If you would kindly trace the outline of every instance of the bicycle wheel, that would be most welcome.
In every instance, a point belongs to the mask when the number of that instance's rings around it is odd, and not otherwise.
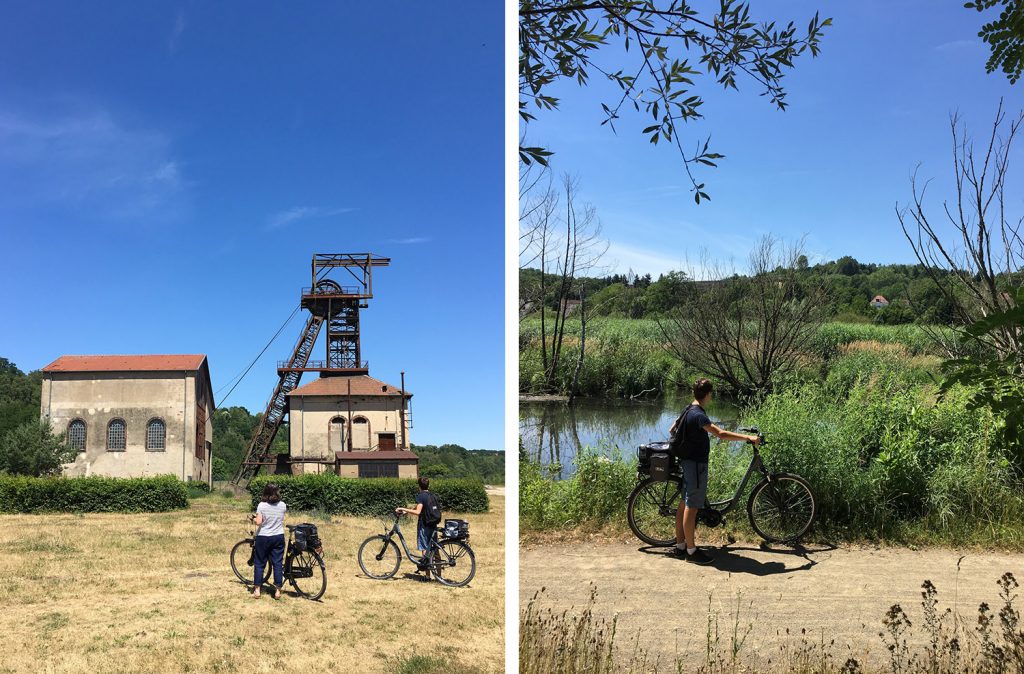
[[[467,585],[475,575],[475,556],[468,544],[458,540],[440,540],[433,552],[433,557],[430,564],[430,571],[438,581],[444,585],[452,587],[461,587]]]
[[[816,502],[812,491],[808,483],[798,475],[786,473],[777,473],[772,475],[770,480],[763,480],[753,488],[747,506],[747,511],[750,523],[755,532],[768,542],[788,543],[796,541],[809,530],[816,516]]]
[[[299,595],[311,600],[317,600],[324,594],[327,584],[327,579],[324,562],[320,556],[314,550],[306,550],[290,555],[286,561],[284,572],[290,583]]]
[[[675,544],[675,519],[677,510],[682,497],[682,485],[676,478],[665,481],[657,481],[647,478],[636,486],[628,498],[627,513],[628,524],[633,533],[642,541],[653,546],[671,546]]]
[[[387,579],[393,577],[398,570],[401,560],[401,554],[395,542],[384,535],[376,535],[365,540],[359,548],[357,557],[360,568],[366,576],[376,579]]]
[[[253,577],[253,539],[249,538],[238,542],[232,549],[230,555],[230,561],[232,569],[237,577],[244,583],[248,585],[252,585]],[[272,565],[268,563],[265,569],[265,574],[263,580],[264,584],[268,582],[272,572]]]

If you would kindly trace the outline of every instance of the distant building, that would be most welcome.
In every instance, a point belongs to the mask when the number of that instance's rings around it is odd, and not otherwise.
[[[561,309],[564,315],[570,315],[582,306],[582,301],[578,299],[563,299],[561,302]]]
[[[115,477],[137,477],[169,474],[183,479],[211,483],[213,397],[208,363],[205,355],[121,355],[75,356],[65,355],[44,367],[41,396],[41,417],[50,421],[55,432],[64,432],[70,445],[80,451],[78,457],[64,468],[68,476],[99,475]]]
[[[408,407],[412,394],[388,384],[367,375],[322,377],[295,389],[289,395],[290,461],[293,473],[321,472],[332,469],[343,477],[418,477],[418,456],[410,450]]]
[[[878,309],[887,307],[890,303],[884,296],[880,295],[876,295],[870,302],[870,306]]]

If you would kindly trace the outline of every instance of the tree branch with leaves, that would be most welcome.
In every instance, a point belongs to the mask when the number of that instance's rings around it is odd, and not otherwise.
[[[773,21],[759,22],[752,19],[749,3],[736,0],[721,0],[716,11],[704,14],[686,2],[675,0],[521,0],[519,16],[519,113],[525,126],[540,112],[558,110],[560,100],[549,92],[551,85],[566,79],[585,87],[595,73],[616,84],[622,93],[616,100],[601,101],[605,124],[613,130],[623,110],[631,107],[652,122],[642,132],[653,145],[662,140],[673,144],[681,157],[697,203],[710,198],[693,170],[698,166],[715,167],[723,155],[710,149],[709,138],[697,142],[689,149],[679,133],[679,125],[702,118],[703,96],[697,91],[698,81],[705,74],[727,89],[738,89],[737,81],[747,79],[780,110],[787,109],[786,92],[782,84],[785,73],[794,67],[795,59],[806,52],[817,56],[823,29],[831,24],[831,19],[820,19],[816,12],[803,32],[792,21],[782,26]],[[552,151],[520,142],[520,162],[546,165]],[[612,55],[612,48],[622,51],[618,57]]]

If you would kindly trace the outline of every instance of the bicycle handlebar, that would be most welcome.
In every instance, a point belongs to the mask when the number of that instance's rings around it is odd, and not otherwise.
[[[751,433],[757,436],[759,440],[759,445],[764,445],[766,441],[764,435],[759,431],[758,427],[754,426],[753,427],[739,428],[738,431],[740,432]]]

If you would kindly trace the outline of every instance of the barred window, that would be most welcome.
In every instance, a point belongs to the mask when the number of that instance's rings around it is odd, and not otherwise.
[[[166,430],[164,422],[160,419],[151,419],[147,425],[146,442],[146,451],[163,451],[165,447]]]
[[[126,446],[126,424],[124,420],[120,419],[114,419],[109,422],[107,432],[107,451],[124,451]]]
[[[67,441],[70,447],[78,451],[85,451],[86,447],[86,425],[84,421],[78,419],[71,421],[68,426],[67,433]]]
[[[395,478],[399,477],[399,472],[398,463],[394,461],[375,461],[371,462],[358,462],[358,476],[361,478],[369,478],[386,477]]]

